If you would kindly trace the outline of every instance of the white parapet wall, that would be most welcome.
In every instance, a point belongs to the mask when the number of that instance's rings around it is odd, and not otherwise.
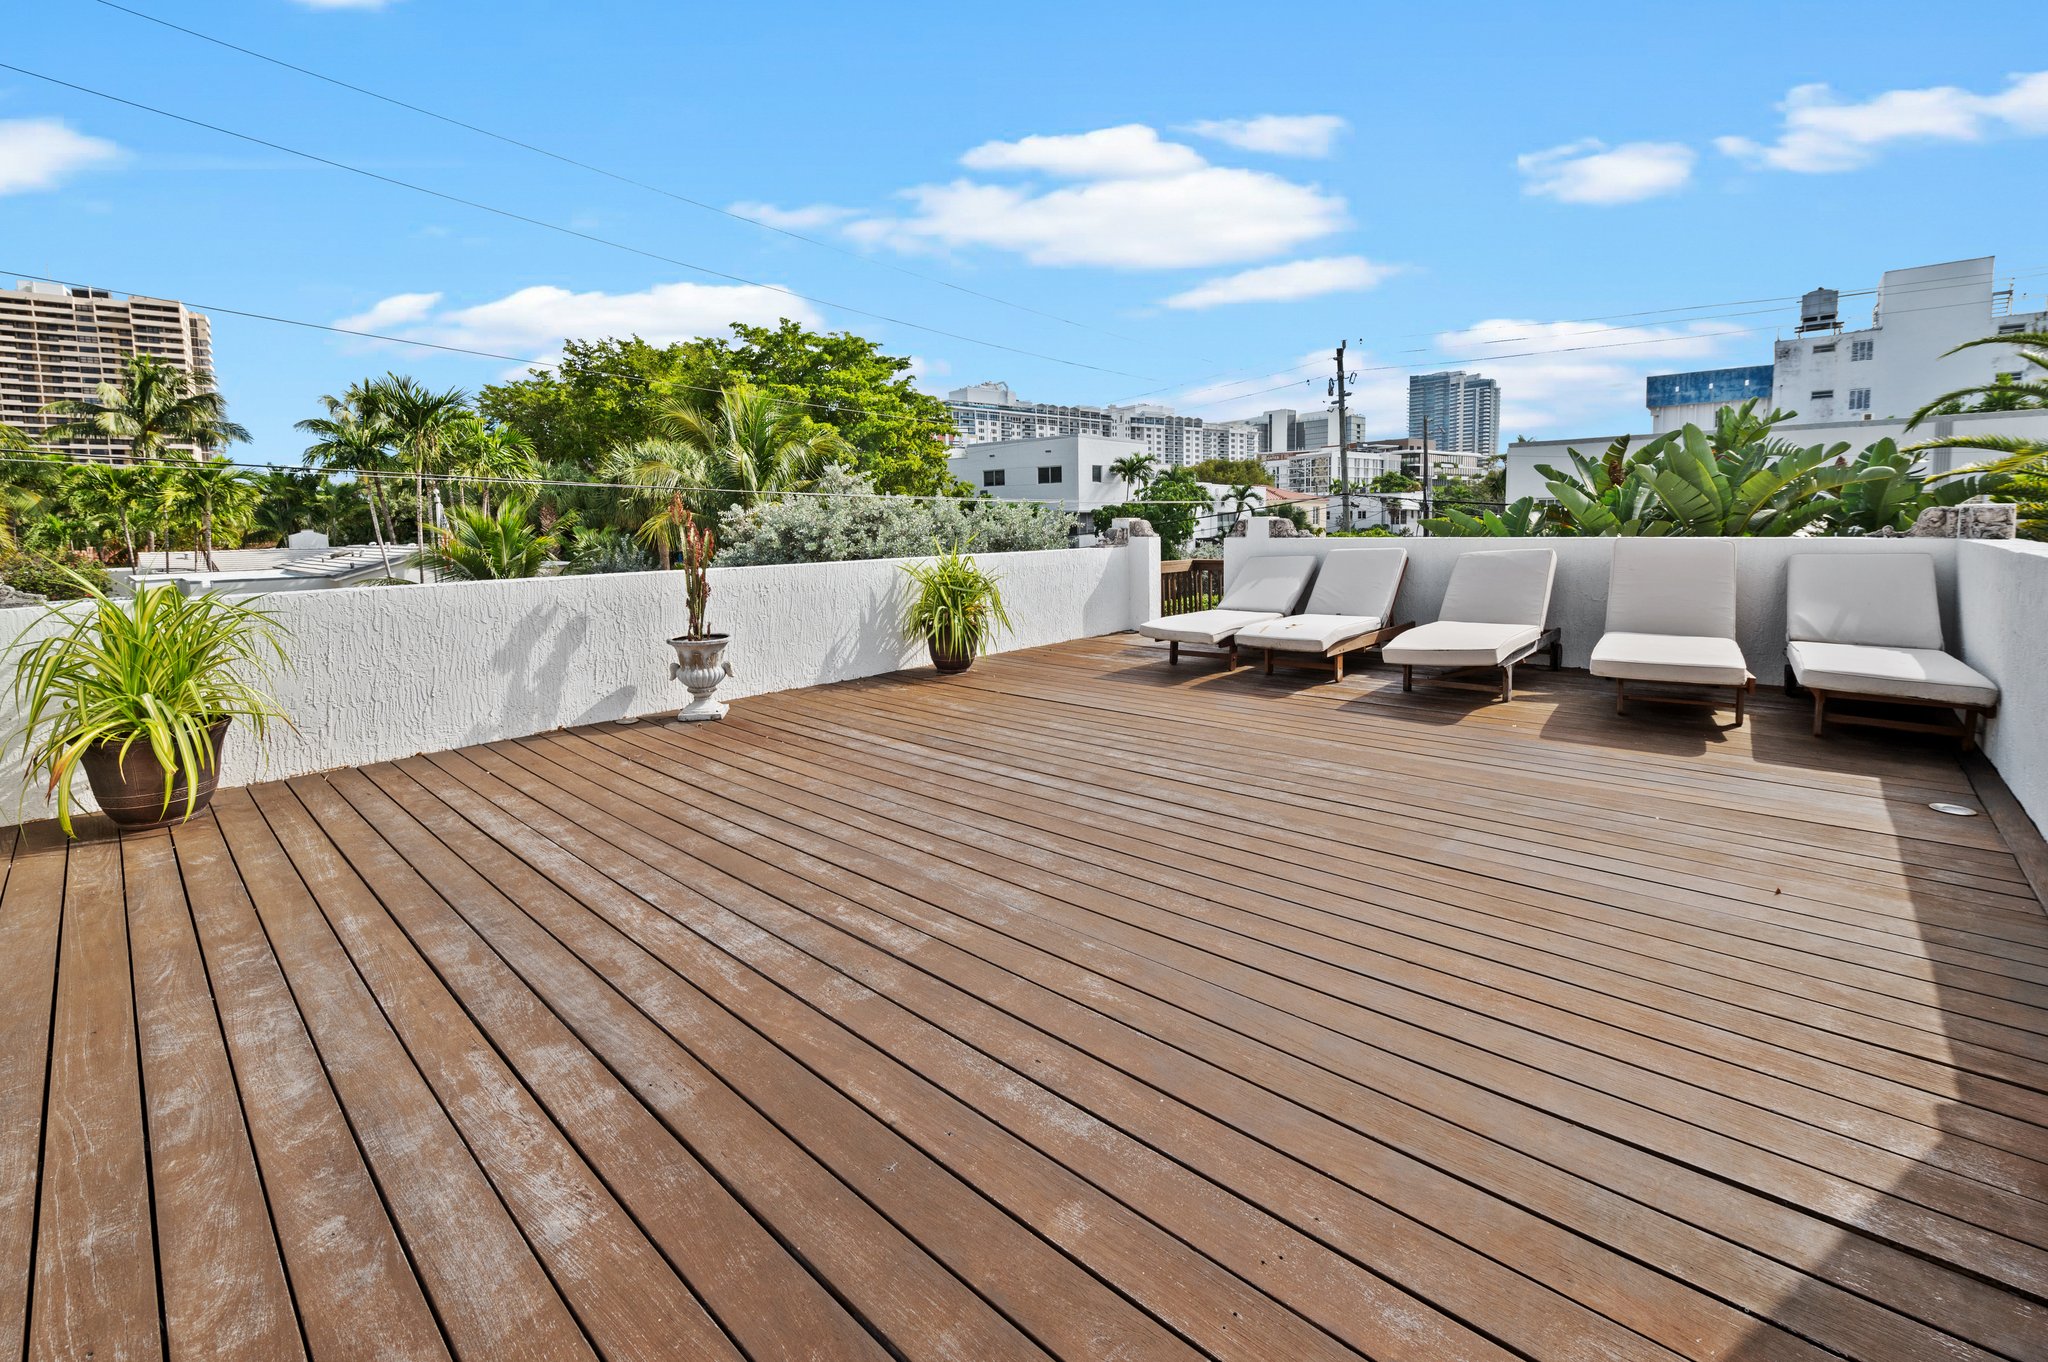
[[[293,727],[276,729],[260,753],[244,727],[231,731],[222,779],[231,786],[626,717],[673,713],[689,696],[668,672],[675,655],[665,642],[687,625],[682,580],[678,573],[649,572],[423,586],[346,588],[278,595],[265,600],[287,635],[290,664],[271,686]],[[719,691],[724,700],[926,666],[923,647],[904,638],[901,626],[911,590],[902,559],[713,569],[707,626],[733,635],[728,655],[735,673]],[[1157,538],[1133,538],[1127,546],[976,555],[980,565],[998,575],[1015,629],[994,644],[999,652],[1122,631],[1157,612],[1159,553]],[[8,737],[0,788],[21,789],[20,721],[9,693],[0,706]],[[34,609],[0,610],[0,642],[43,628]],[[51,808],[31,789],[18,817],[40,818]],[[0,822],[15,821],[16,808],[0,805]]]
[[[1987,722],[1983,749],[2039,828],[2048,830],[2048,544],[2016,541],[1962,541],[1956,545],[1956,586],[1961,619],[1960,652],[1965,661],[2000,684],[2000,711]]]

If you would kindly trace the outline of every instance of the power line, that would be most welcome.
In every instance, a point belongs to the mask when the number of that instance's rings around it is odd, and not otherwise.
[[[797,300],[963,342],[1060,365],[1146,381],[1155,380],[1149,376],[1029,350],[829,300],[663,254],[505,208],[397,178],[365,168],[1,61],[0,69],[279,152],[405,190],[709,276],[777,293]]]
[[[1134,344],[1140,343],[1136,338],[946,280],[730,209],[723,207],[570,156],[247,47],[109,0],[94,0],[98,4],[222,48],[519,149],[712,213],[971,296],[1080,329],[1091,330]]]

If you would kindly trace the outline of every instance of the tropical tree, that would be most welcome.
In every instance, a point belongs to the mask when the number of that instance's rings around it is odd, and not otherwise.
[[[1252,484],[1238,483],[1230,487],[1223,498],[1224,504],[1230,511],[1233,521],[1243,520],[1256,507],[1263,506],[1263,497]]]
[[[414,489],[414,526],[416,553],[424,556],[428,518],[427,479],[443,469],[451,446],[470,417],[467,392],[457,388],[436,391],[408,376],[389,373],[383,378],[364,383],[361,400],[369,413],[381,422],[403,467],[411,475]]]
[[[1396,470],[1387,470],[1373,477],[1364,489],[1369,492],[1381,494],[1414,492],[1420,489],[1421,485],[1420,481],[1404,472]]]
[[[117,536],[130,566],[138,563],[136,528],[149,488],[140,468],[101,462],[90,462],[71,466],[63,472],[62,499],[80,514],[107,526]]]
[[[195,555],[203,560],[207,571],[219,571],[213,552],[216,530],[224,526],[240,530],[253,515],[262,493],[259,486],[248,472],[223,459],[197,459],[186,463],[169,465],[181,499],[193,511]]]
[[[65,418],[48,429],[46,438],[53,441],[92,440],[127,444],[134,458],[145,461],[161,458],[171,445],[189,445],[205,452],[250,439],[247,429],[227,419],[225,398],[214,388],[210,373],[193,373],[152,355],[134,354],[124,361],[122,381],[97,383],[92,397],[61,399],[45,406],[44,412]]]
[[[380,475],[397,471],[392,428],[377,407],[367,382],[350,386],[342,396],[322,395],[323,415],[297,422],[295,428],[315,438],[302,455],[308,464],[353,476],[370,509],[373,535],[381,547],[393,541],[398,535]],[[384,557],[387,577],[391,568],[388,551]]]
[[[488,420],[472,412],[456,423],[450,433],[450,470],[460,478],[476,481],[483,510],[490,512],[494,487],[503,495],[507,483],[536,480],[543,473],[531,440],[514,428]],[[467,501],[467,484],[457,483],[458,496]]]
[[[700,454],[716,492],[710,504],[720,510],[729,505],[751,506],[763,499],[803,488],[829,463],[845,461],[852,453],[836,431],[805,420],[798,411],[744,379],[727,388],[715,403],[707,405],[693,398],[668,402],[656,413],[656,432]]]
[[[1964,387],[1936,397],[1917,410],[1907,422],[1909,431],[1931,415],[1956,413],[1966,409],[1963,404],[1969,397],[1978,399],[1975,411],[2021,410],[2048,405],[2048,332],[2035,331],[1983,337],[1957,345],[1944,354],[1955,355],[1962,351],[1984,346],[2019,347],[2021,362],[2026,366],[2017,377],[2004,374],[1994,375],[1991,382]],[[1967,437],[1939,441],[1940,445],[1970,447]]]
[[[1157,464],[1155,457],[1147,453],[1136,452],[1111,462],[1110,472],[1129,489],[1135,490],[1151,480]]]
[[[1203,508],[1209,505],[1208,497],[1201,485],[1183,469],[1168,469],[1139,489],[1139,500],[1098,508],[1092,513],[1096,533],[1105,532],[1117,518],[1137,518],[1147,521],[1161,540],[1163,553],[1170,557],[1180,556],[1195,535]]]
[[[703,452],[675,440],[647,439],[614,450],[603,469],[606,476],[630,486],[648,511],[637,526],[636,537],[656,551],[663,569],[670,567],[684,528],[693,522],[692,506],[701,498],[713,479]]]
[[[539,532],[533,524],[530,501],[523,497],[502,497],[495,513],[460,505],[447,510],[447,527],[439,531],[436,543],[421,554],[422,566],[431,567],[443,577],[458,580],[486,580],[536,577],[558,542],[554,536]]]
[[[1987,434],[1969,434],[1929,439],[1907,447],[1905,453],[1912,454],[1936,448],[1968,448],[1995,456],[1937,476],[1937,482],[2001,474],[2010,480],[1993,497],[2019,503],[2020,534],[2033,539],[2048,538],[2048,442],[2035,437]],[[2018,377],[1997,374],[1991,383],[1957,390],[1934,400],[1914,413],[1906,428],[1913,429],[1928,416],[1961,411],[1963,399],[1976,396],[1976,410],[2019,410],[2048,405],[2048,332],[2033,331],[1979,338],[1954,348],[1949,354],[1980,346],[2018,346],[2024,366]]]
[[[1823,527],[1827,533],[1842,535],[1865,534],[1883,530],[1907,530],[1927,508],[1953,506],[1974,498],[2003,491],[2014,479],[2010,473],[1980,472],[1929,480],[1915,471],[1915,458],[1887,438],[1867,448],[1859,458],[1856,465],[1870,476],[1843,486],[1830,496]]]

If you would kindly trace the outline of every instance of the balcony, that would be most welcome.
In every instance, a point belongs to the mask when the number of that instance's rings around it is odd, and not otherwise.
[[[906,1358],[1864,1359],[2042,1357],[2048,1327],[2048,919],[2036,894],[2048,855],[1997,770],[1930,738],[1808,737],[1806,707],[1764,691],[1741,730],[1689,709],[1614,716],[1608,688],[1574,671],[1525,670],[1506,705],[1364,668],[1341,683],[1188,664],[1076,617],[1068,638],[989,658],[953,679],[914,668],[749,696],[719,725],[589,723],[346,765],[224,790],[211,813],[174,831],[62,840],[42,821],[14,831],[0,913],[0,1348],[37,1357]],[[407,697],[368,692],[364,723],[420,723]],[[1124,548],[1072,552],[1115,595]],[[356,592],[282,601],[292,611],[355,609]],[[384,593],[396,610],[451,592],[482,587]],[[507,644],[531,678],[560,659]]]

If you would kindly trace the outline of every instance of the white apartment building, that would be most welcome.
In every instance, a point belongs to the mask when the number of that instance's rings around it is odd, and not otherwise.
[[[1079,515],[1132,499],[1138,492],[1111,471],[1117,461],[1143,451],[1135,442],[1092,435],[1065,435],[1044,439],[991,442],[955,448],[948,469],[977,492],[994,498],[1048,503]],[[1228,527],[1227,486],[1202,483],[1210,504],[1201,514],[1196,539],[1216,538]],[[1083,521],[1077,535],[1083,544],[1093,541],[1092,526]]]
[[[944,401],[955,422],[956,446],[1085,435],[1132,441],[1164,467],[1179,467],[1208,457],[1219,448],[1244,451],[1223,457],[1249,457],[1251,436],[1233,426],[1213,438],[1202,418],[1178,415],[1171,407],[1153,403],[1101,406],[1066,406],[1022,401],[1006,383],[990,382],[953,390]]]
[[[61,418],[45,414],[44,406],[57,400],[90,397],[100,382],[120,382],[125,358],[138,353],[161,357],[196,375],[213,373],[209,319],[175,301],[132,296],[117,297],[106,291],[23,280],[0,294],[0,420],[37,439]],[[129,452],[125,442],[71,441],[65,446],[87,455],[116,458]]]
[[[2010,313],[2011,293],[1996,289],[1993,256],[1884,272],[1867,327],[1844,329],[1835,289],[1817,289],[1806,296],[1797,333],[1774,344],[1770,402],[1779,409],[1796,412],[1801,423],[1876,420],[1907,416],[1948,391],[1992,381],[1997,374],[2021,370],[2017,348],[1983,347],[1947,354],[1959,344],[1994,334],[2038,330],[2048,323],[2048,312]]]

